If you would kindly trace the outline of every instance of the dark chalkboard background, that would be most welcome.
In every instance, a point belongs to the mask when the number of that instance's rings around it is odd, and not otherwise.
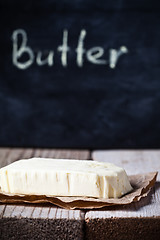
[[[159,1],[136,0],[132,1],[124,0],[111,1],[83,0],[35,1],[1,0],[0,5],[0,146],[27,146],[71,148],[160,148],[160,6]],[[35,61],[28,69],[22,70],[13,65],[12,58],[13,45],[12,34],[15,29],[22,29],[26,31],[28,38],[27,45],[31,47],[35,54],[40,50],[45,54],[50,50],[54,50],[54,65],[50,67],[46,65],[38,66]],[[81,29],[86,29],[87,34],[84,41],[84,48],[87,50],[96,46],[104,47],[104,55],[102,59],[108,60],[110,48],[119,49],[120,46],[126,46],[129,52],[120,57],[115,68],[111,69],[108,65],[98,65],[88,62],[84,53],[84,60],[83,67],[78,67],[76,63],[76,48]],[[63,29],[68,29],[68,44],[70,48],[68,55],[68,67],[63,67],[61,63],[61,53],[57,51],[57,47],[62,44]],[[27,55],[21,60],[26,61]]]

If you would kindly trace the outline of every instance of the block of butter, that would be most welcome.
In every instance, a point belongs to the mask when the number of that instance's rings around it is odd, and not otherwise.
[[[39,195],[56,196],[80,196],[100,198],[117,198],[133,190],[130,184],[126,173],[124,169],[114,165],[115,164],[83,160],[72,160],[60,159],[38,158],[33,158],[31,159],[25,159],[17,161],[7,166],[0,169],[0,183],[1,191],[8,193],[15,194]]]

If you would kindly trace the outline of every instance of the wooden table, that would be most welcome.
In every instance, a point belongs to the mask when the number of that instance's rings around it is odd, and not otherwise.
[[[93,211],[71,210],[67,210],[56,207],[50,204],[45,205],[21,204],[17,205],[11,204],[0,204],[0,239],[62,239],[117,239],[129,240],[132,239],[160,239],[160,175],[158,179],[154,189],[150,193],[148,197],[141,200],[140,202],[121,207],[110,207],[100,210]],[[141,173],[151,171],[160,171],[160,151],[95,151],[91,152],[86,150],[67,150],[45,149],[18,149],[0,148],[0,168],[12,162],[21,158],[27,158],[35,156],[44,157],[62,158],[83,159],[91,159],[99,161],[109,161],[125,168],[128,174]]]

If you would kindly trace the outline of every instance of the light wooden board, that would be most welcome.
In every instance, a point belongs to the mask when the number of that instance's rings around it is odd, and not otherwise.
[[[127,174],[131,175],[141,173],[156,171],[160,171],[160,150],[114,150],[107,151],[103,150],[92,151],[92,156],[93,160],[105,162],[111,162],[117,165],[122,167],[126,170]],[[158,176],[158,181],[160,181],[160,173]]]
[[[37,239],[37,237],[40,239],[49,239],[50,234],[53,239],[82,239],[84,234],[83,230],[84,220],[84,212],[79,210],[67,210],[55,207],[49,204],[47,205],[39,205],[23,204],[19,205],[9,204],[0,204],[0,239],[9,239],[13,231],[14,235],[11,239]],[[47,149],[18,149],[0,148],[0,168],[10,163],[19,159],[25,158],[36,157],[64,158],[77,159],[90,159],[90,152],[86,150],[82,151],[78,150],[69,150]],[[39,233],[34,235],[31,230],[34,225],[34,232],[36,229]],[[48,227],[52,224],[52,227]]]
[[[86,226],[86,239],[107,239],[113,239],[114,237],[120,239],[160,239],[160,151],[138,151],[121,151],[103,151],[99,150],[92,153],[92,159],[98,161],[111,162],[117,165],[122,167],[126,170],[127,174],[135,174],[153,171],[159,171],[158,178],[155,187],[151,191],[148,197],[144,198],[140,201],[126,206],[120,207],[122,206],[115,207],[105,208],[105,210],[92,211],[88,211],[85,216]],[[99,233],[96,232],[98,228]],[[125,230],[128,229],[128,232]]]

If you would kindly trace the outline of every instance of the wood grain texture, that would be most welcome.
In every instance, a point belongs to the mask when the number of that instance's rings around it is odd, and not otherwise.
[[[86,226],[86,238],[90,240],[93,239],[154,239],[160,239],[160,173],[160,151],[141,151],[94,151],[92,154],[93,159],[98,161],[111,162],[125,168],[128,174],[134,174],[147,172],[154,171],[159,171],[158,178],[155,187],[151,191],[147,197],[142,199],[139,202],[128,205],[121,207],[121,206],[106,208],[104,210],[92,211],[88,211],[85,216]]]
[[[155,171],[159,171],[160,173],[160,150],[127,150],[125,151],[121,150],[107,151],[103,150],[105,151],[100,150],[102,151],[94,151],[92,152],[92,156],[93,160],[107,162],[111,162],[117,165],[122,167],[126,170],[127,174],[131,175],[151,171],[149,172]],[[158,174],[158,180],[160,180],[160,174]]]
[[[10,163],[23,158],[39,157],[54,158],[61,158],[68,159],[66,158],[73,159],[82,159],[82,160],[86,159],[90,159],[90,151],[86,150],[76,150],[54,149],[50,149],[26,148],[0,148],[0,168]]]
[[[83,233],[84,219],[84,212],[79,210],[67,210],[55,207],[53,205],[49,204],[42,205],[38,204],[35,205],[31,204],[23,204],[19,205],[9,204],[0,204],[0,239],[65,239],[83,239],[84,231]],[[0,148],[0,168],[12,162],[22,158],[39,157],[61,158],[82,159],[88,159],[90,156],[90,152],[86,150],[85,151],[73,150],[44,149],[24,149],[22,148],[18,149]]]

